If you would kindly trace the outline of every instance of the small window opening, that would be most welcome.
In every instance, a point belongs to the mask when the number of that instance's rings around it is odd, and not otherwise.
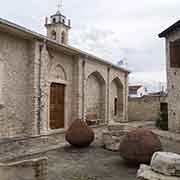
[[[65,32],[63,31],[61,35],[61,43],[63,43],[64,45],[65,41]]]
[[[114,116],[117,116],[117,112],[118,100],[117,98],[118,97],[114,98]]]
[[[53,23],[56,23],[56,18],[53,18]]]
[[[56,40],[57,36],[56,38],[56,32],[54,31],[52,31],[52,39],[55,40]]]

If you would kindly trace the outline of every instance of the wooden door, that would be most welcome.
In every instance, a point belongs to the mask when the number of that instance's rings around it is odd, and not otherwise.
[[[50,94],[50,128],[53,129],[57,129],[64,128],[64,97],[65,85],[56,83],[52,83],[51,85]]]
[[[160,103],[160,112],[168,113],[168,103]]]

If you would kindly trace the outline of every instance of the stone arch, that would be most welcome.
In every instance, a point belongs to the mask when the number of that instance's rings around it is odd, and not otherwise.
[[[119,122],[123,120],[123,102],[124,98],[123,91],[123,85],[120,79],[118,78],[120,77],[118,77],[114,78],[111,82],[110,87],[110,120],[115,122]]]
[[[57,81],[61,80],[66,81],[67,79],[66,73],[62,65],[58,64],[54,64],[56,65],[52,65],[51,69],[50,67],[49,78],[53,81]]]
[[[101,74],[97,71],[95,71],[88,76],[86,83],[86,118],[87,122],[91,123],[92,122],[101,123],[105,123],[105,108],[106,86],[105,88],[106,84],[105,81]]]

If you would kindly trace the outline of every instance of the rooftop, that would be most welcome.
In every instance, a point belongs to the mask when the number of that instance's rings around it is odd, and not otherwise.
[[[130,85],[129,87],[129,91],[136,91],[143,86],[141,85]]]
[[[180,29],[180,20],[178,21],[163,31],[159,34],[159,36],[160,38],[165,37],[168,35],[170,35],[168,34],[172,32]]]

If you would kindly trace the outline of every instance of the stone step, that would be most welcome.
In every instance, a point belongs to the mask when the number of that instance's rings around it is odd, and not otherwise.
[[[65,145],[64,136],[63,134],[56,134],[58,135],[47,136],[43,136],[33,137],[21,139],[17,139],[13,141],[10,139],[9,141],[5,141],[1,144],[0,149],[0,162],[3,162],[12,160],[20,158],[24,156],[29,156],[41,153],[47,152],[47,151],[59,148]]]

